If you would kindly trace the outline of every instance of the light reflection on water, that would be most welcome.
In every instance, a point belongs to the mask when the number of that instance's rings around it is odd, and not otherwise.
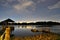
[[[26,25],[28,26],[24,25],[25,26],[19,25],[21,26],[14,26],[15,28],[14,32],[12,33],[16,35],[14,36],[30,36],[42,33],[40,32],[34,32],[36,33],[32,32],[30,32],[32,31],[30,30],[35,28],[39,30],[42,28],[43,29],[47,28],[45,27],[38,27],[38,25]],[[50,31],[55,33],[59,33],[60,35],[60,26],[52,26],[54,27],[49,27]]]
[[[14,27],[14,31],[11,33],[15,35],[13,36],[31,36],[36,35],[42,33],[40,32],[32,32],[31,29],[36,29],[40,30],[42,28],[43,29],[47,28],[45,27],[39,27],[39,25],[13,25]],[[60,25],[58,26],[56,26],[48,27],[49,28],[51,32],[58,33],[60,34]],[[0,27],[1,27],[1,26],[0,25]]]
[[[40,32],[38,32],[34,33],[30,30],[36,28],[35,26],[15,26],[15,31],[14,29],[13,34],[15,34],[15,36],[32,36],[38,34],[42,33]]]

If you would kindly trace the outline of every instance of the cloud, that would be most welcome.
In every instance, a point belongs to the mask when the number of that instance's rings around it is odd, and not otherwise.
[[[0,6],[4,7],[5,8],[11,8],[14,3],[13,2],[15,1],[11,0],[0,0]]]
[[[48,6],[48,9],[53,9],[60,8],[60,1],[55,4],[51,6]]]
[[[5,9],[8,8],[12,8],[14,10],[20,10],[18,11],[23,10],[25,10],[23,9],[28,10],[35,11],[37,7],[36,5],[37,5],[42,2],[45,2],[47,0],[0,0],[0,6],[4,7]]]
[[[31,8],[35,7],[34,4],[35,3],[31,0],[0,0],[0,6],[1,6],[6,9],[7,8],[13,8],[15,10],[25,9],[29,7],[33,7]]]
[[[47,0],[17,0],[19,3],[15,5],[13,5],[13,8],[17,10],[23,10],[21,9],[25,10],[23,9],[28,10],[35,11],[37,7],[36,5],[38,5],[38,3],[45,2]],[[37,2],[34,2],[35,1]]]
[[[41,0],[41,2],[45,2],[47,0]]]
[[[60,21],[60,14],[55,14],[57,15],[52,15],[49,19],[56,21]]]
[[[27,1],[29,2],[25,2],[21,4],[14,5],[13,7],[18,10],[24,9],[28,7],[33,5],[33,2],[31,1]]]

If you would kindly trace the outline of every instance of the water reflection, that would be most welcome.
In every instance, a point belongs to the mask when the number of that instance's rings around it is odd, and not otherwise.
[[[31,31],[31,29],[35,29],[42,30],[42,29],[47,30],[45,29],[49,28],[51,32],[58,33],[60,34],[60,24],[59,26],[47,27],[42,27],[39,25],[10,25],[10,27],[14,27],[14,31],[13,29],[12,34],[14,34],[14,36],[31,36],[36,35],[42,33],[40,32],[35,32],[35,33]],[[0,25],[0,27],[1,27],[1,26]]]
[[[22,26],[17,26],[16,29],[20,29],[18,28],[23,29],[21,28],[28,29],[36,29],[36,26],[29,26],[23,25],[25,26],[20,25]]]
[[[21,26],[15,26],[15,30],[13,32],[14,35],[17,36],[34,36],[32,35],[40,34],[40,32],[36,32],[36,33],[31,32],[31,29],[36,28],[35,26],[27,26],[23,25],[25,26],[19,25]]]

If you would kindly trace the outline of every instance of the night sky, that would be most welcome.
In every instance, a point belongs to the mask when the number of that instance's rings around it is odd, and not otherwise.
[[[0,21],[4,20],[9,18],[17,22],[30,22],[35,21],[33,22],[38,21],[56,21],[60,22],[60,0],[0,0]]]

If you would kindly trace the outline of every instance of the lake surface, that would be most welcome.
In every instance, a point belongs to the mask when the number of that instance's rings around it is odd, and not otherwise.
[[[36,35],[42,33],[40,32],[35,32],[35,33],[30,30],[34,28],[35,30],[36,26],[32,25],[34,26],[29,25],[25,26],[27,25],[22,25],[20,26],[15,26],[14,25],[15,29],[12,33],[16,36],[31,36]]]
[[[36,35],[42,33],[40,32],[32,32],[31,29],[36,29],[40,30],[41,28],[44,29],[49,28],[51,32],[58,33],[60,34],[60,25],[58,25],[50,27],[38,27],[41,25],[17,25],[19,26],[15,26],[14,25],[15,29],[12,33],[16,36],[31,36]]]
[[[14,26],[14,31],[11,33],[14,34],[14,36],[33,36],[33,35],[36,35],[42,33],[42,32],[32,32],[31,29],[37,29],[40,30],[40,29],[46,29],[46,28],[49,28],[51,32],[57,33],[60,34],[60,25],[56,25],[51,27],[46,27],[44,26],[44,27],[41,27],[41,25],[11,25]],[[0,26],[0,27],[2,27]],[[40,27],[39,27],[40,26]]]

